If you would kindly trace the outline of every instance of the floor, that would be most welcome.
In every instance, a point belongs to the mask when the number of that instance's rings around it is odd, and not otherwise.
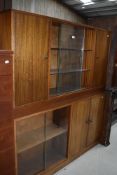
[[[111,138],[111,144],[109,147],[105,147],[101,145],[98,145],[86,153],[78,159],[74,161],[63,169],[55,174],[56,175],[117,175],[117,124],[116,124],[112,127]]]

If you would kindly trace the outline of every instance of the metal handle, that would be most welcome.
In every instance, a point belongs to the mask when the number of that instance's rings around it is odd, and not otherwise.
[[[11,61],[6,59],[4,62],[5,64],[9,64],[10,62]]]
[[[94,121],[89,119],[89,123],[94,123],[92,122]]]

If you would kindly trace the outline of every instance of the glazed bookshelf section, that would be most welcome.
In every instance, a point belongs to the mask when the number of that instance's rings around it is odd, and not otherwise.
[[[92,48],[87,46],[86,46],[85,42],[87,38],[86,32],[84,27],[78,27],[72,26],[65,24],[55,23],[53,22],[51,29],[51,46],[50,51],[51,49],[50,58],[50,82],[49,86],[50,90],[50,96],[57,95],[67,92],[72,91],[78,90],[86,88],[84,81],[84,77],[86,80],[86,76],[90,71],[90,67],[87,67],[87,65],[85,59],[89,59],[86,56],[85,52],[90,52],[92,55]]]
[[[40,172],[61,161],[67,159],[67,151],[68,135],[69,125],[68,127],[69,119],[69,107],[66,107],[59,109],[41,114],[37,114],[32,116],[19,119],[15,121],[16,135],[16,147],[17,161],[17,165],[18,175],[33,175]]]

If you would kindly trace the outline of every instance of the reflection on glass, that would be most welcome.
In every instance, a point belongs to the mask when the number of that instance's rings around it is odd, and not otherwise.
[[[18,175],[34,175],[34,174],[43,170],[44,170],[45,166],[44,157],[44,144],[45,139],[44,132],[44,115],[37,115],[29,118],[21,119],[16,122],[16,142],[17,154],[18,160],[17,158],[18,164]]]
[[[45,153],[46,161],[46,168],[47,168],[52,165],[58,162],[67,158],[67,147],[68,129],[68,112],[69,108],[61,108],[63,109],[59,109],[52,112],[47,113],[46,116],[46,155]],[[51,138],[49,139],[48,140],[48,135],[51,135]],[[54,134],[49,134],[52,133]]]
[[[85,71],[87,71],[84,67],[83,57],[84,49],[84,28],[77,28],[72,26],[60,24],[53,24],[51,48],[50,75],[50,95],[54,95],[62,93],[69,91],[77,90],[82,88],[82,78]]]
[[[58,163],[58,162],[67,158],[67,149],[68,127],[68,121],[70,112],[69,111],[69,107],[66,107],[59,109],[49,112],[42,114],[35,115],[16,120],[15,122],[16,132],[16,147],[17,159],[18,175],[33,175],[37,173],[39,173],[54,164]]]

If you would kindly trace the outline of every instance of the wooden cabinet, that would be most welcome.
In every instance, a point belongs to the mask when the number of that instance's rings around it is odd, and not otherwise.
[[[17,171],[15,174],[22,175],[33,175],[37,173],[46,174],[46,171],[49,175],[55,172],[58,166],[62,166],[81,154],[98,141],[100,137],[102,128],[104,99],[102,94],[98,94],[104,92],[103,86],[105,85],[106,65],[107,61],[109,40],[107,31],[84,25],[78,25],[51,18],[13,10],[13,11],[2,12],[0,15],[0,23],[2,27],[0,29],[0,49],[5,49],[13,50],[13,54],[11,51],[0,51],[0,136],[0,172],[4,175],[14,174],[15,167],[14,163],[15,159],[14,152],[16,153],[16,165]],[[14,150],[14,146],[16,146],[16,152]],[[9,139],[6,139],[10,133]],[[14,130],[14,124],[15,122],[15,133]],[[14,139],[14,132],[15,134],[15,142]]]
[[[47,100],[53,96],[56,96],[70,92],[72,92],[99,86],[103,87],[105,83],[106,67],[108,52],[108,32],[101,30],[84,26],[79,26],[71,24],[41,16],[18,12],[14,11],[13,14],[13,23],[12,27],[13,31],[12,44],[14,52],[14,75],[15,105],[19,106],[43,100]],[[100,45],[100,40],[102,41]]]
[[[89,147],[96,143],[99,139],[102,129],[103,118],[104,100],[104,96],[102,95],[95,95],[97,96],[92,96],[94,97],[84,99],[73,104],[72,109],[71,125],[70,134],[70,156],[73,157],[80,155],[82,153]]]

